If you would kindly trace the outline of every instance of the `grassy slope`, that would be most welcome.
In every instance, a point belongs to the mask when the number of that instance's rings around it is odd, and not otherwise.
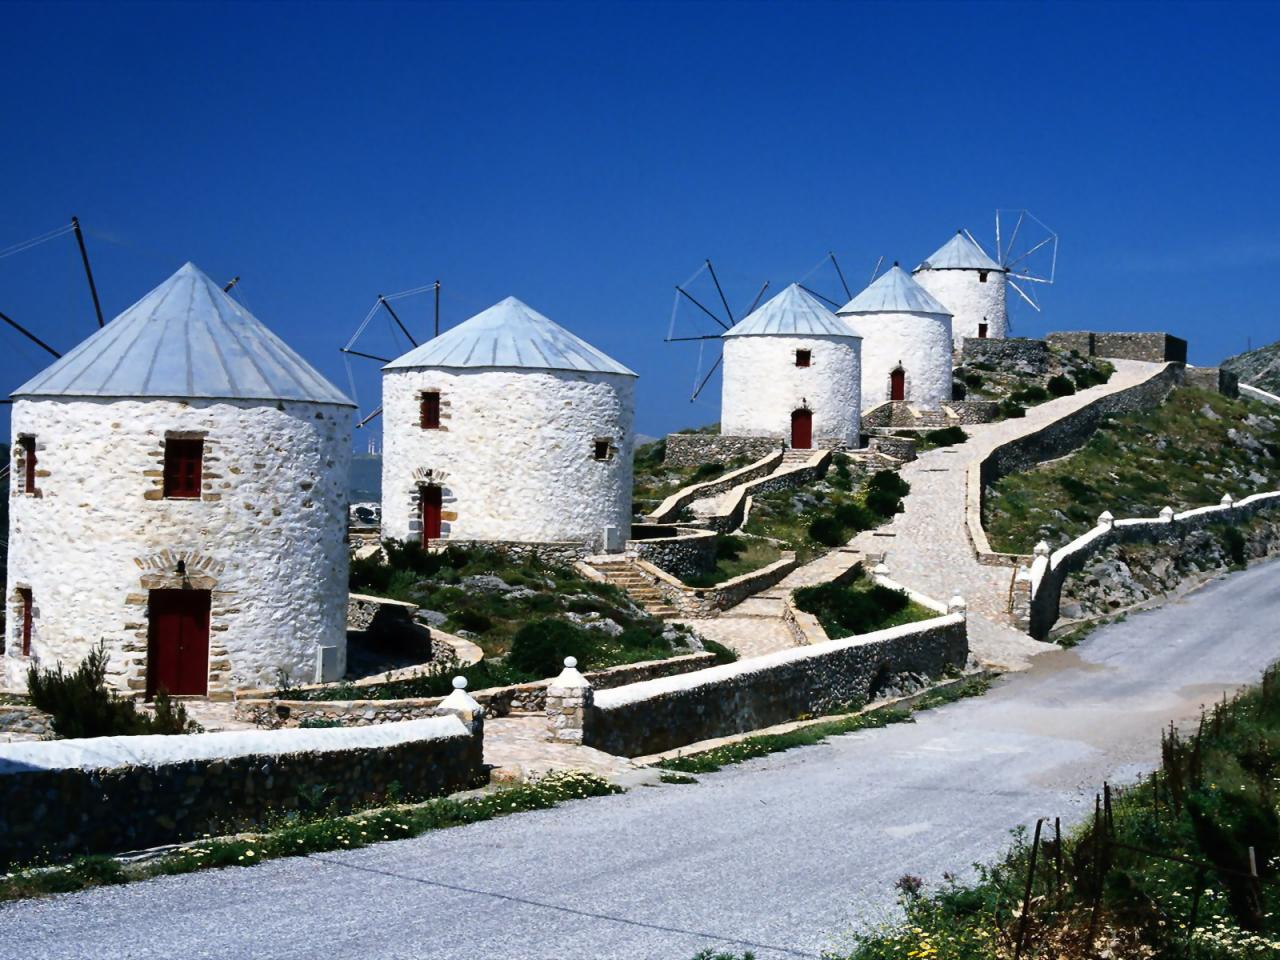
[[[1027,553],[1042,538],[1054,546],[1062,545],[1092,527],[1104,509],[1119,518],[1155,516],[1167,504],[1179,510],[1218,502],[1227,491],[1237,498],[1263,490],[1280,489],[1280,416],[1266,406],[1192,388],[1176,390],[1162,407],[1119,418],[1098,431],[1080,451],[1036,469],[1001,479],[988,494],[983,520],[992,545],[1000,551]]]
[[[986,363],[957,366],[954,371],[954,379],[965,384],[967,399],[1003,401],[1002,417],[1017,413],[1015,408],[1037,405],[1051,398],[1050,381],[1056,377],[1064,377],[1071,382],[1071,391],[1106,382],[1114,371],[1112,364],[1101,358],[1085,357],[1077,352],[1051,347],[1049,368],[1042,374],[1027,373],[1013,366],[998,366]]]

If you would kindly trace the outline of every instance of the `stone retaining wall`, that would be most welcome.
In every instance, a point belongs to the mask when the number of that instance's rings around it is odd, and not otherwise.
[[[1020,578],[1025,585],[1025,618],[1018,625],[1037,638],[1046,637],[1058,618],[1061,594],[1066,578],[1083,567],[1092,556],[1113,543],[1154,542],[1178,542],[1194,531],[1220,524],[1234,525],[1247,521],[1263,510],[1270,510],[1280,506],[1280,491],[1255,494],[1233,503],[1227,498],[1219,505],[1202,507],[1178,513],[1168,510],[1160,517],[1100,521],[1098,526],[1051,554],[1042,551],[1035,556],[1026,575]]]
[[[572,567],[575,561],[594,553],[593,544],[572,541],[537,542],[531,541],[481,540],[449,540],[439,541],[444,547],[453,546],[478,549],[491,549],[502,553],[515,562],[530,560],[557,567]]]
[[[637,561],[635,568],[659,589],[667,603],[686,617],[697,618],[713,617],[750,597],[777,584],[799,565],[793,553],[785,553],[782,558],[767,566],[710,587],[691,587],[657,567],[642,560]]]
[[[683,578],[697,575],[714,569],[716,562],[716,546],[718,535],[716,531],[684,527],[665,527],[667,531],[677,532],[677,536],[635,539],[629,540],[626,545],[627,552],[667,571],[677,577]],[[644,531],[644,527],[633,527],[633,533],[637,530]]]
[[[331,808],[343,813],[386,798],[395,782],[406,797],[420,798],[477,786],[487,781],[481,724],[467,725],[453,715],[371,730],[305,730],[104,738],[0,745],[0,863],[20,863],[39,857],[59,859],[81,854],[134,850],[262,827],[271,817],[293,810]]]
[[[716,434],[696,434],[675,433],[667,435],[664,462],[673,466],[694,466],[714,462],[727,462],[741,456],[755,461],[785,447],[780,439],[769,437],[739,437]]]
[[[999,411],[999,402],[987,400],[952,400],[942,404],[939,410],[921,410],[904,401],[888,401],[877,405],[865,413],[860,421],[863,433],[869,433],[877,429],[937,429],[969,423],[985,423],[995,421]]]
[[[252,722],[278,722],[291,727],[305,720],[337,721],[346,726],[370,726],[431,717],[446,697],[439,697],[416,697],[378,700],[368,699],[315,701],[272,698],[244,699],[236,702],[236,718]],[[585,674],[594,687],[604,689],[645,680],[704,669],[715,662],[715,654],[702,652],[673,658],[622,665]],[[490,688],[468,693],[483,706],[487,717],[505,717],[514,712],[541,712],[545,711],[547,679],[524,684]]]
[[[1185,378],[1186,385],[1219,393],[1230,398],[1237,398],[1240,394],[1240,386],[1238,376],[1234,373],[1221,367],[1186,367]]]
[[[806,714],[823,714],[867,701],[896,674],[911,673],[934,678],[964,666],[968,653],[965,617],[958,613],[859,636],[790,649],[682,676],[595,692],[592,705],[586,710],[583,743],[614,754],[634,757],[666,751],[703,740],[739,733],[792,720]]]
[[[1187,356],[1187,340],[1160,332],[1079,332],[1056,332],[1048,334],[1046,338],[1048,344],[1067,350],[1074,350],[1082,355],[1154,362],[1166,362],[1185,363]]]
[[[658,508],[646,516],[653,523],[672,523],[684,507],[695,500],[714,496],[727,491],[740,484],[772,473],[781,462],[783,454],[779,447],[753,463],[729,472],[718,478],[686,487],[665,499]]]
[[[1016,367],[1028,373],[1041,374],[1048,372],[1051,356],[1048,343],[1043,340],[1019,338],[998,339],[982,338],[965,338],[962,342],[962,364],[969,365],[984,363],[1002,367]]]

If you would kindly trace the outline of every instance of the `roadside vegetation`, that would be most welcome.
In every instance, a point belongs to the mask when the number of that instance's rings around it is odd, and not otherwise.
[[[1050,346],[1050,361],[1046,370],[1041,372],[1017,363],[999,365],[983,362],[957,366],[953,373],[957,396],[962,393],[965,398],[991,400],[999,403],[999,419],[1024,417],[1026,408],[1094,386],[1106,383],[1114,372],[1114,366],[1102,358],[1086,357],[1075,351],[1069,351]]]
[[[1009,957],[1204,960],[1280,956],[1280,693],[1280,672],[1272,666],[1257,686],[1203,714],[1198,729],[1188,737],[1171,728],[1162,738],[1160,769],[1149,778],[1099,801],[1097,815],[1058,842],[1053,820],[1043,821],[1040,837],[1020,831],[1011,850],[992,867],[981,867],[972,883],[950,878],[932,891],[917,877],[904,876],[898,884],[906,921],[864,938],[847,960],[992,960]]]
[[[984,526],[995,550],[1027,554],[1039,539],[1058,547],[1090,529],[1105,509],[1117,517],[1154,517],[1167,505],[1179,510],[1218,503],[1225,492],[1238,499],[1255,492],[1280,488],[1280,418],[1274,410],[1249,400],[1234,400],[1217,393],[1195,388],[1179,388],[1160,407],[1105,421],[1084,447],[1065,458],[1003,478],[990,489],[984,503]]]
[[[963,681],[928,693],[909,706],[895,706],[862,712],[863,705],[851,705],[849,715],[807,725],[782,733],[751,736],[732,743],[697,753],[680,755],[659,761],[656,765],[665,770],[688,774],[705,774],[742,762],[775,753],[825,742],[828,738],[860,730],[879,728],[893,724],[911,721],[912,714],[984,693],[990,688],[991,680],[986,676],[973,676]]]
[[[910,599],[904,590],[890,588],[876,583],[865,575],[862,565],[858,563],[850,581],[842,583],[833,582],[797,589],[792,596],[796,607],[816,617],[830,639],[836,639],[924,620],[939,616],[936,612]]]
[[[99,643],[73,671],[67,673],[60,662],[52,669],[42,669],[35,663],[29,668],[27,682],[29,703],[50,716],[52,729],[56,738],[63,739],[152,734],[181,734],[201,732],[202,728],[187,716],[185,706],[162,690],[154,697],[151,714],[138,709],[136,700],[122,698],[105,683],[108,660],[104,645]]]
[[[698,587],[710,587],[735,577],[756,571],[781,559],[783,551],[779,545],[771,540],[761,538],[725,534],[717,537],[715,566],[707,572],[682,578],[687,585]]]
[[[344,816],[336,815],[323,807],[323,797],[300,796],[300,810],[285,814],[263,832],[199,840],[150,860],[126,863],[108,855],[81,856],[64,865],[10,866],[0,879],[0,901],[25,899],[220,867],[248,867],[268,860],[361,847],[384,840],[406,839],[430,831],[478,822],[525,811],[551,808],[570,800],[620,793],[621,789],[592,774],[580,772],[556,772],[529,783],[464,797],[431,799],[415,804],[401,804],[397,796],[387,796],[385,805]]]
[[[496,550],[453,547],[429,552],[417,544],[386,541],[382,555],[351,562],[351,591],[411,602],[421,607],[418,618],[477,643],[487,655],[482,670],[499,683],[512,683],[554,675],[565,656],[576,655],[584,668],[593,669],[650,659],[660,659],[691,652],[688,630],[648,615],[618,587],[585,578],[571,568],[548,565],[535,560],[516,561]],[[501,665],[487,662],[491,658],[505,658]],[[560,651],[551,665],[553,648]]]
[[[909,484],[893,471],[879,471],[864,479],[853,470],[848,457],[837,453],[826,477],[801,489],[786,489],[754,496],[743,532],[772,539],[783,549],[794,551],[802,563],[843,545],[859,532],[876,528],[902,510],[902,499],[910,490]]]

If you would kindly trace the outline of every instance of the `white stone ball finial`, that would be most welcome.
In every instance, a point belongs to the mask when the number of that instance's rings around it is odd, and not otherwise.
[[[967,602],[964,597],[957,593],[950,598],[949,605],[949,613],[964,613],[967,609]]]
[[[1220,501],[1220,505],[1226,507],[1231,507],[1235,503],[1234,499],[1230,493],[1225,493]]]
[[[577,658],[570,656],[564,658],[564,667],[571,669],[576,668],[578,663]]]
[[[1033,549],[1034,556],[1041,557],[1046,557],[1050,555],[1050,548],[1048,544],[1045,540],[1042,540],[1037,543]]]
[[[1098,526],[1111,528],[1114,522],[1114,515],[1109,511],[1104,510],[1098,517]]]
[[[1173,521],[1174,511],[1171,506],[1166,505],[1159,513],[1159,516],[1161,520],[1168,523]]]
[[[468,683],[466,676],[456,676],[452,681],[452,685],[455,690],[466,690]]]
[[[890,570],[886,563],[882,561],[875,566],[873,570],[874,574],[881,577],[888,577]]]

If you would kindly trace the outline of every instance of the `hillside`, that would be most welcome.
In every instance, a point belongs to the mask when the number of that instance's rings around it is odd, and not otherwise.
[[[1109,421],[1078,452],[1035,469],[1007,476],[990,488],[984,509],[984,524],[993,547],[1003,552],[1028,553],[1041,538],[1056,548],[1088,530],[1102,511],[1109,510],[1116,517],[1154,516],[1167,504],[1179,510],[1218,502],[1228,491],[1237,499],[1258,491],[1280,489],[1280,420],[1271,407],[1198,389],[1177,389],[1161,407]]]
[[[1226,359],[1221,366],[1237,375],[1241,381],[1272,393],[1280,392],[1280,340],[1267,346]]]

